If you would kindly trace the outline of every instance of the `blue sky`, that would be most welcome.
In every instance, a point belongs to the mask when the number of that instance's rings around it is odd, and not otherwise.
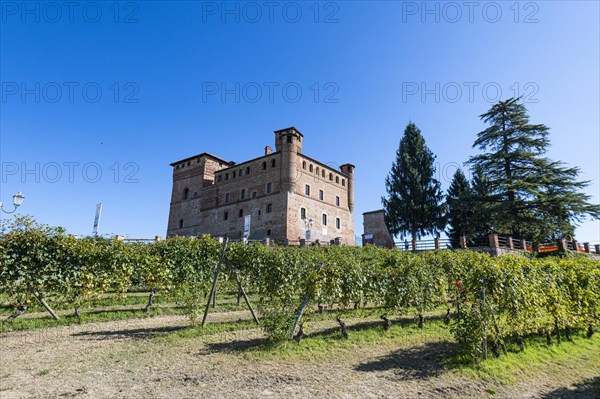
[[[598,2],[378,2],[80,2],[74,7],[68,2],[0,2],[0,130],[0,198],[6,205],[17,190],[27,195],[20,211],[51,225],[60,225],[77,234],[91,234],[96,202],[105,204],[99,232],[142,238],[165,235],[171,190],[171,162],[205,151],[238,162],[261,155],[265,145],[273,145],[273,131],[293,125],[305,134],[304,153],[335,166],[349,162],[356,165],[355,234],[362,234],[362,212],[380,208],[384,183],[404,128],[411,119],[422,131],[431,150],[437,155],[439,177],[445,190],[455,169],[476,152],[471,146],[477,133],[485,128],[477,116],[488,110],[494,101],[523,94],[533,122],[551,127],[550,157],[581,167],[581,178],[592,182],[587,191],[597,204],[600,200],[600,42]],[[581,224],[576,235],[580,241],[600,242],[600,222]]]

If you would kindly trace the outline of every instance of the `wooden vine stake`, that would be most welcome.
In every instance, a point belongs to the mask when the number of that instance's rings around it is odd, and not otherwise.
[[[258,319],[251,305],[248,297],[243,287],[240,279],[236,271],[226,256],[226,249],[228,242],[227,236],[224,241],[219,261],[216,269],[210,294],[209,295],[202,322],[202,328],[205,325],[209,310],[212,299],[214,308],[215,301],[216,297],[216,288],[219,275],[221,271],[221,266],[224,261],[229,270],[234,277],[238,286],[240,292],[244,299],[246,304],[250,311],[256,324],[260,324],[259,323]]]
[[[308,288],[305,298],[298,314],[295,320],[294,324],[290,333],[290,335],[289,339],[292,340],[294,337],[296,330],[309,301],[312,294],[312,290],[316,281],[315,281],[312,286]],[[321,263],[318,270],[319,272],[323,267],[323,263]]]
[[[31,292],[46,309],[52,316],[55,320],[59,320],[60,319],[56,313],[53,310],[41,296],[36,289],[32,288]]]

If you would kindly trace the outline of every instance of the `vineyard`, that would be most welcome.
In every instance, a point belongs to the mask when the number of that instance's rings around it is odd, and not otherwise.
[[[364,308],[380,314],[384,328],[390,327],[389,315],[412,315],[420,328],[429,321],[426,316],[434,310],[444,310],[443,322],[470,357],[476,359],[501,356],[509,342],[523,348],[527,337],[541,335],[550,343],[571,339],[576,330],[591,337],[600,320],[600,262],[582,255],[538,258],[509,256],[493,257],[478,252],[441,250],[417,254],[374,247],[267,247],[260,244],[229,243],[222,255],[223,244],[207,236],[200,238],[177,237],[149,244],[125,243],[116,239],[96,238],[77,239],[61,229],[40,225],[28,218],[18,218],[0,241],[0,294],[15,307],[6,324],[23,315],[34,302],[42,299],[51,308],[72,308],[75,315],[80,316],[88,304],[110,294],[123,299],[129,292],[147,291],[148,299],[145,312],[158,305],[151,300],[156,293],[179,304],[194,324],[198,323],[207,303],[217,265],[225,264],[215,291],[237,293],[239,289],[231,270],[235,271],[243,288],[251,294],[262,327],[271,340],[306,339],[302,326],[313,317],[327,315],[338,322],[343,337],[351,333],[343,322],[346,315]]]

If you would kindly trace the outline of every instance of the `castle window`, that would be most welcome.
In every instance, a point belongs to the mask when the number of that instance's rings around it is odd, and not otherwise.
[[[223,220],[228,220],[228,213],[226,210],[224,213]]]
[[[261,209],[258,209],[257,213],[259,217],[261,214]]]
[[[189,160],[187,163],[187,166],[190,166],[191,164],[191,163]]]
[[[305,169],[306,169],[306,165],[307,165],[305,160],[304,162],[303,160],[302,168]]]
[[[345,179],[342,179],[342,186],[345,186]]]
[[[229,173],[225,173],[225,180],[229,180]]]
[[[265,170],[266,170],[267,166],[267,164],[265,160],[262,164],[262,169]]]
[[[176,165],[176,169],[179,169],[179,165]]]
[[[339,183],[339,176],[336,176],[336,183],[340,184]]]
[[[325,178],[325,175],[326,173],[324,168],[322,171],[322,178]]]
[[[267,236],[270,236],[271,234],[271,229],[268,229],[267,232]]]
[[[218,175],[217,178],[217,182],[221,182],[222,180],[222,175]]]
[[[243,200],[244,199],[245,199],[246,190],[244,189],[242,189],[241,192],[240,198]]]
[[[266,186],[266,191],[267,193],[271,193],[272,189],[272,183],[270,182],[268,182]]]
[[[312,174],[313,170],[313,166],[312,163],[309,167],[309,170]]]
[[[336,218],[336,228],[339,229],[341,228],[341,222],[340,218]]]
[[[324,193],[323,190],[319,190],[319,200],[323,201],[324,197]]]
[[[271,162],[271,166],[274,167],[276,166],[276,159],[272,159]]]
[[[287,143],[292,143],[292,136],[287,136]]]
[[[324,214],[322,216],[322,222],[323,226],[327,226],[327,216],[328,215]]]
[[[225,198],[225,203],[229,203],[230,198],[230,194],[228,193],[226,193]]]
[[[197,158],[197,163],[200,163],[200,158]]]
[[[267,207],[267,213],[271,213],[272,211],[273,204],[272,206],[272,204],[268,204]]]
[[[309,185],[305,185],[305,195],[310,196],[310,187]]]
[[[193,197],[196,198],[197,198],[198,194],[199,193],[195,192],[194,193]]]
[[[243,217],[243,209],[240,209],[238,213],[238,217],[241,217],[239,218]]]
[[[257,195],[256,191],[255,190],[252,194],[252,198],[255,199]]]
[[[316,172],[317,176],[318,176],[320,172],[320,168],[318,167],[316,167]]]
[[[248,167],[250,166],[246,167],[246,175],[250,174],[250,167]]]
[[[306,219],[306,210],[305,208],[301,208],[300,211],[301,215],[301,219]]]
[[[179,222],[179,227],[180,229],[183,228],[184,224],[184,220],[182,219],[180,219]]]
[[[185,188],[183,198],[185,200],[187,200],[189,196],[189,189],[187,188]]]
[[[338,196],[336,196],[336,206],[340,206],[340,197]]]
[[[233,171],[232,174],[232,178],[235,178],[236,176],[236,171]]]
[[[332,181],[333,181],[333,175],[331,172],[329,175],[329,180]]]

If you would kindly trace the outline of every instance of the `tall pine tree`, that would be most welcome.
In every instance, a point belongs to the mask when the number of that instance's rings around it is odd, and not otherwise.
[[[448,227],[447,234],[453,247],[458,248],[460,236],[472,238],[475,230],[473,224],[473,202],[474,196],[469,182],[461,170],[458,168],[454,175],[446,196],[447,219]]]
[[[488,179],[485,175],[481,167],[474,167],[472,171],[471,190],[472,198],[471,202],[472,208],[471,223],[473,230],[473,238],[485,238],[494,231],[492,221],[493,209],[497,202],[496,198],[492,196],[492,190],[491,185]]]
[[[427,147],[424,139],[419,129],[411,122],[406,127],[398,149],[396,153],[396,159],[385,182],[388,196],[382,199],[385,213],[385,219],[391,233],[402,237],[409,236],[413,239],[419,239],[422,235],[439,233],[445,225],[442,200],[443,196],[440,189],[440,183],[435,178],[435,157]]]
[[[573,224],[589,215],[595,218],[600,217],[600,206],[589,204],[589,196],[579,191],[590,183],[575,180],[579,172],[577,168],[569,168],[559,162],[552,161],[544,156],[550,144],[548,137],[549,128],[542,124],[530,124],[526,108],[517,97],[493,105],[491,109],[479,117],[490,126],[479,133],[473,146],[487,152],[470,158],[468,163],[480,169],[489,182],[491,191],[487,198],[487,206],[492,210],[492,226],[496,232],[507,235],[532,237],[539,241],[569,234],[573,229]]]

